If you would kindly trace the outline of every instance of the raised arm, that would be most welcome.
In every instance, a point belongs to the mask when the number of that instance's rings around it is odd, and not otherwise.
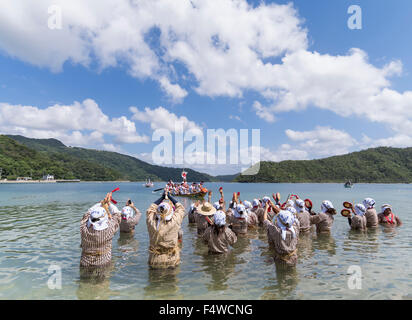
[[[212,190],[209,190],[208,193],[208,202],[211,203],[212,194]]]

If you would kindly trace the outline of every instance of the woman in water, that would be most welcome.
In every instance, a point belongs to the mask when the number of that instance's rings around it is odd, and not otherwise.
[[[395,215],[392,211],[392,206],[388,204],[385,204],[381,207],[382,211],[378,216],[378,219],[379,223],[384,225],[387,226],[398,226],[402,225],[402,222],[399,217]]]
[[[177,202],[173,197],[169,195],[165,189],[163,195],[149,207],[146,213],[146,222],[148,230],[150,242],[149,253],[149,260],[148,262],[151,268],[155,269],[170,268],[176,267],[180,262],[180,257],[179,234],[185,211],[183,205]]]
[[[80,267],[100,267],[110,265],[112,254],[112,238],[119,228],[121,217],[120,212],[116,206],[111,203],[110,204],[112,193],[108,193],[104,200],[90,208],[84,216],[81,221],[80,231],[81,235],[81,245],[82,251],[80,263]]]
[[[213,215],[215,214],[216,210],[213,206],[213,205],[208,202],[203,202],[196,207],[195,219],[197,227],[197,232],[199,236],[202,236],[208,226],[210,226],[212,223],[211,219],[213,219]]]
[[[375,200],[371,198],[365,198],[363,201],[363,205],[365,206],[366,210],[365,216],[367,221],[367,227],[369,228],[373,228],[377,227],[379,223],[378,220],[378,216],[375,207]]]
[[[321,207],[321,211],[319,214],[311,216],[310,219],[311,225],[316,225],[316,229],[317,233],[330,233],[334,220],[334,215],[336,215],[336,211],[333,206],[332,202],[328,200],[326,200],[322,202]]]
[[[133,234],[135,230],[135,226],[139,223],[141,216],[141,214],[139,210],[135,207],[133,202],[129,199],[124,208],[122,209],[121,216],[122,219],[120,225],[120,232],[125,233],[129,233]]]
[[[237,236],[230,228],[226,226],[226,215],[223,211],[219,210],[215,214],[213,220],[213,225],[209,226],[205,231],[203,235],[203,238],[208,245],[210,253],[227,253],[230,245],[231,247],[237,240]]]
[[[348,217],[348,222],[352,229],[359,230],[366,230],[367,228],[367,220],[365,215],[366,211],[365,205],[361,204],[356,204],[354,207],[355,215],[353,218],[350,214]]]
[[[269,245],[275,250],[275,261],[288,265],[295,265],[297,262],[297,253],[298,231],[296,226],[294,225],[295,219],[294,215],[290,211],[282,210],[273,218],[273,221],[268,220],[268,214],[269,204],[268,201],[265,205],[264,216],[264,221],[263,223],[267,231]]]
[[[300,233],[305,233],[310,231],[311,227],[310,219],[310,215],[308,211],[306,210],[304,201],[300,199],[296,199],[295,204],[295,208],[297,212],[297,218],[299,222],[300,228]]]

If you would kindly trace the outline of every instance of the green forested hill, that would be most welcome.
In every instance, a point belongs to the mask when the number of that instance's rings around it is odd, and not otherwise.
[[[155,181],[166,181],[170,179],[177,181],[181,181],[181,169],[158,166],[150,164],[133,157],[113,152],[103,151],[74,147],[67,147],[59,141],[55,139],[32,139],[21,136],[14,136],[10,135],[6,137],[12,139],[22,145],[38,152],[41,156],[58,160],[68,163],[77,163],[80,168],[79,161],[83,161],[82,164],[97,165],[111,172],[111,179],[87,179],[80,173],[76,178],[83,180],[144,180],[149,178]],[[211,181],[215,179],[212,176],[187,169],[189,181]],[[52,170],[47,170],[49,174],[54,174],[57,179],[58,175]]]
[[[113,152],[103,151],[73,147],[67,147],[56,139],[32,139],[19,136],[6,136],[0,135],[0,166],[3,170],[2,178],[14,179],[18,176],[32,176],[34,180],[40,178],[45,174],[52,174],[58,179],[73,179],[105,181],[112,180],[142,180],[149,178],[155,181],[165,181],[169,179],[180,181],[181,169],[158,166],[152,165],[133,157]],[[412,148],[393,148],[381,147],[323,159],[274,162],[261,162],[259,174],[250,176],[240,175],[232,175],[213,177],[209,175],[187,169],[189,181],[223,181],[246,182],[338,182],[342,183],[346,181],[370,183],[412,183]]]
[[[261,162],[259,174],[250,176],[238,175],[234,180],[238,182],[344,182],[349,179],[353,182],[374,183],[412,183],[412,148],[407,148],[403,149],[399,148],[379,147],[358,152],[316,160],[271,162]]]
[[[35,179],[39,179],[45,174],[53,174],[56,179],[72,179],[93,180],[116,180],[121,178],[121,174],[111,169],[107,168],[95,163],[73,158],[64,154],[46,154],[27,147],[8,137],[0,135],[0,168],[2,168],[2,177],[11,180],[15,179],[20,176],[31,176]]]

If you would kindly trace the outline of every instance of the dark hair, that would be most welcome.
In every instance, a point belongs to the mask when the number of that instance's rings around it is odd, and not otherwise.
[[[329,208],[328,210],[327,208],[327,213],[332,214],[330,215],[335,215],[337,213],[335,208]]]

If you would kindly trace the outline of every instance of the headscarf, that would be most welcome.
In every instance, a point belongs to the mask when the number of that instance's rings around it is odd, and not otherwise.
[[[326,213],[328,209],[332,209],[334,208],[332,202],[328,200],[326,200],[322,202],[321,207],[321,212]]]
[[[170,221],[172,218],[174,212],[174,208],[167,202],[163,202],[158,206],[156,216],[158,221],[157,224],[157,230],[159,226],[161,220],[166,221]],[[160,212],[163,210],[163,213]]]
[[[234,217],[237,218],[242,218],[246,219],[248,218],[248,214],[246,208],[243,204],[238,204],[235,209],[234,213]]]
[[[221,208],[221,204],[219,202],[215,202],[214,204],[213,202],[213,206],[216,210],[220,210]]]
[[[381,211],[382,209],[381,213],[385,213],[383,212],[387,209],[392,209],[392,206],[389,204],[384,204],[383,206],[382,204]]]
[[[96,206],[91,209],[91,212],[89,218],[87,222],[87,227],[93,226],[93,229],[99,231],[104,230],[109,227],[108,226],[108,218],[106,210],[102,207],[101,206],[97,207]],[[92,220],[98,220],[93,222]]]
[[[295,207],[296,211],[300,213],[300,212],[304,212],[305,210],[305,202],[303,200],[299,199],[298,198],[295,202]]]
[[[359,216],[363,216],[365,214],[366,210],[365,206],[362,204],[356,204],[354,208],[355,212],[355,214]]]
[[[292,213],[292,214],[296,216],[297,214],[297,210],[293,207],[288,207],[287,210],[288,211]]]
[[[264,196],[262,199],[262,201],[264,204],[269,201],[270,201],[270,198],[268,196]]]
[[[370,198],[366,198],[363,200],[363,204],[366,208],[367,209],[373,208],[374,207],[376,202],[375,201],[374,199]]]
[[[288,199],[286,203],[286,208],[291,207],[295,206],[294,205],[294,201],[290,199]]]
[[[218,226],[224,226],[226,223],[226,215],[223,211],[219,210],[214,214],[214,224],[216,224]]]
[[[132,217],[133,217],[133,213],[134,213],[132,208],[130,206],[126,206],[122,209],[122,213],[121,213],[123,221],[124,220],[126,220]]]
[[[281,236],[283,240],[287,240],[286,239],[287,230],[291,231],[293,239],[294,238],[296,237],[296,233],[293,227],[293,222],[294,224],[295,218],[294,216],[290,211],[286,210],[281,210],[278,214],[273,220],[273,223],[277,225],[282,231],[282,232]]]
[[[260,203],[258,199],[254,199],[253,201],[253,205],[254,209],[255,207],[259,207]]]
[[[252,208],[252,203],[248,201],[244,201],[243,203],[246,209],[249,210]]]

